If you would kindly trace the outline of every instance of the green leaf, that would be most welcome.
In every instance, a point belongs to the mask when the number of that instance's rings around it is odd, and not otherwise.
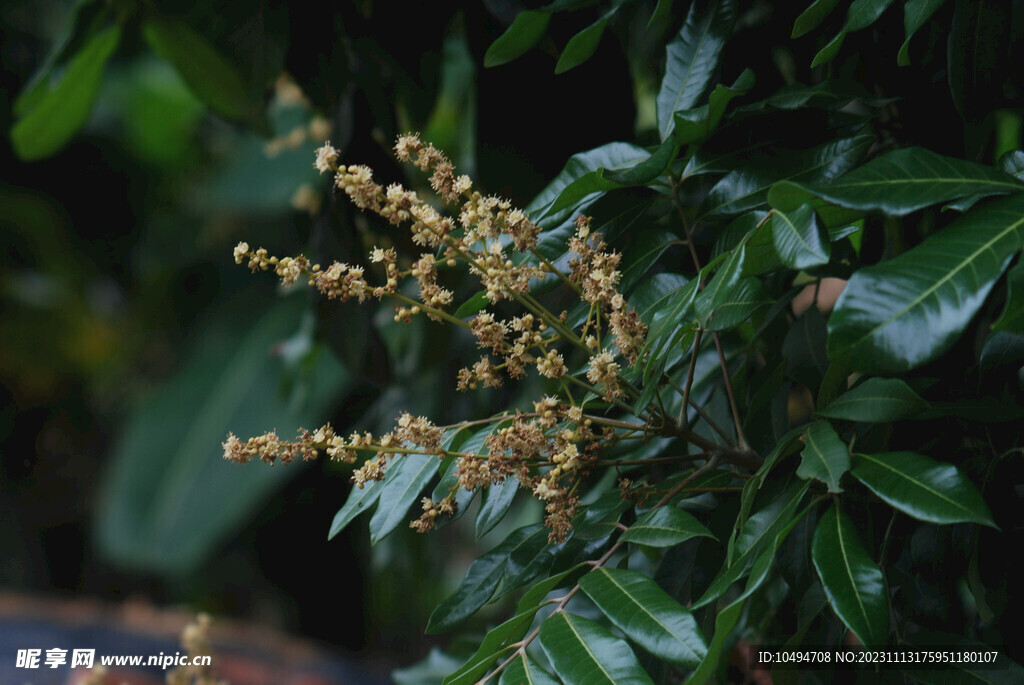
[[[492,485],[485,489],[475,522],[476,536],[478,540],[492,530],[504,517],[510,507],[519,488],[519,481],[514,477],[507,477],[501,485]]]
[[[378,500],[378,507],[370,522],[370,534],[371,544],[375,544],[386,537],[405,521],[410,508],[420,498],[420,494],[437,472],[440,461],[435,455],[408,454],[403,456],[396,457],[398,463],[393,463],[387,471]]]
[[[602,169],[598,172],[603,180],[610,182],[616,187],[621,187],[647,184],[662,175],[675,159],[678,152],[678,146],[675,140],[667,139],[652,152],[648,158],[639,161],[633,165],[620,170],[608,169]]]
[[[788,532],[787,529],[780,532],[774,544],[763,550],[752,565],[751,572],[743,592],[725,608],[715,614],[715,628],[706,656],[700,665],[685,681],[685,685],[703,685],[711,679],[733,630],[741,617],[746,600],[759,588],[763,585],[771,570],[777,548]]]
[[[665,24],[671,21],[673,0],[658,0],[654,10],[647,24],[647,28],[657,25]]]
[[[691,514],[672,506],[663,506],[652,510],[640,518],[622,535],[621,540],[653,547],[670,547],[697,536],[714,537],[712,533]]]
[[[939,7],[943,4],[944,0],[907,0],[904,7],[905,40],[899,50],[897,60],[898,65],[908,67],[911,63],[909,55],[909,47],[911,39],[917,31]]]
[[[608,22],[621,6],[622,2],[616,2],[600,19],[573,36],[566,45],[561,54],[555,68],[555,74],[561,74],[587,61],[596,51]]]
[[[732,33],[736,17],[736,12],[733,0],[694,0],[678,36],[668,44],[666,51],[666,69],[657,98],[657,111],[658,127],[663,141],[673,133],[675,111],[690,109],[697,104],[711,81],[718,65],[723,47]]]
[[[791,213],[780,210],[775,210],[772,217],[772,234],[775,247],[782,262],[791,269],[799,270],[827,264],[831,255],[831,245],[827,232],[819,225],[815,211],[811,204],[805,203]]]
[[[918,395],[902,379],[870,378],[838,397],[817,413],[828,418],[866,422],[884,422],[908,419],[928,409],[929,404]]]
[[[797,475],[802,478],[814,478],[826,484],[829,492],[838,493],[843,491],[840,485],[841,476],[849,470],[851,461],[847,447],[827,422],[819,421],[809,426],[805,435],[805,447],[801,454],[801,464],[797,470]]]
[[[563,551],[572,541],[553,546],[548,544],[548,530],[542,526],[534,526],[531,533],[522,539],[520,543],[509,553],[504,575],[497,596],[501,597],[510,592],[547,574],[554,563],[559,552]]]
[[[827,184],[810,184],[790,182],[779,183],[769,192],[769,202],[774,208],[791,209],[795,204],[803,204],[807,195],[816,196],[843,207],[860,210],[878,210],[891,215],[901,216],[931,205],[973,195],[986,195],[1016,193],[1024,191],[1024,185],[997,169],[937,154],[923,148],[907,148],[885,154]]]
[[[542,11],[527,10],[518,13],[514,21],[509,27],[488,49],[484,57],[484,67],[493,67],[512,61],[526,52],[537,43],[544,34],[550,19],[550,13]]]
[[[598,568],[582,577],[579,582],[580,587],[609,619],[630,639],[655,656],[688,668],[696,667],[707,654],[707,646],[693,616],[651,579],[634,571]]]
[[[1024,261],[1019,261],[1008,273],[1007,284],[1008,292],[1005,306],[1000,316],[992,325],[992,329],[996,331],[1004,331],[1014,333],[1024,333]]]
[[[41,159],[57,153],[87,122],[97,95],[105,66],[119,44],[121,36],[121,26],[113,26],[93,36],[71,60],[56,86],[40,95],[32,97],[32,108],[12,126],[10,133],[12,147],[20,159],[27,160]]]
[[[158,54],[173,65],[195,96],[216,112],[230,119],[241,120],[254,119],[256,107],[249,97],[243,78],[236,67],[223,56],[200,34],[183,22],[154,15],[146,19],[142,28],[144,38]]]
[[[353,519],[374,505],[380,496],[383,487],[382,483],[372,481],[364,484],[363,488],[353,485],[345,504],[336,514],[332,522],[328,536],[329,541],[343,530]]]
[[[894,0],[854,0],[848,10],[846,23],[836,37],[817,54],[811,64],[812,68],[831,62],[837,54],[846,34],[865,28],[873,23],[888,7]]]
[[[888,598],[882,572],[868,554],[856,533],[856,524],[834,505],[820,518],[815,531],[812,546],[812,559],[829,602],[836,614],[865,646],[882,645],[886,643],[889,630]]]
[[[919,245],[893,259],[858,270],[846,286],[829,320],[829,349],[831,359],[847,356],[854,368],[865,371],[902,372],[935,359],[953,344],[985,300],[987,294],[1024,241],[1024,195],[994,201],[963,215]]]
[[[473,561],[458,588],[433,611],[427,625],[426,632],[430,634],[445,632],[467,618],[489,601],[505,572],[509,557],[534,536],[541,526],[537,524],[518,529],[509,535],[504,541],[482,556]]]
[[[278,301],[262,302],[263,312],[254,319],[252,306],[229,301],[223,310],[214,312],[185,353],[176,374],[134,401],[124,421],[98,501],[96,535],[104,553],[118,563],[163,574],[191,573],[233,532],[252,521],[252,517],[285,481],[302,473],[301,464],[270,468],[263,464],[235,465],[224,460],[221,444],[229,430],[242,438],[259,435],[276,426],[282,439],[292,438],[300,427],[318,427],[350,381],[350,376],[327,349],[310,356],[311,368],[291,380],[310,401],[298,402],[279,390],[284,372],[282,361],[268,351],[298,328],[305,308],[291,296]]]
[[[774,499],[744,522],[734,540],[730,542],[728,563],[719,573],[700,599],[690,606],[694,610],[707,605],[724,595],[731,585],[748,573],[766,547],[772,544],[783,531],[788,531],[800,517],[795,513],[810,485],[808,481],[797,481],[777,495]]]
[[[561,171],[534,199],[525,210],[535,221],[543,221],[545,227],[560,224],[572,213],[575,206],[566,199],[559,201],[563,193],[577,181],[586,176],[586,180],[577,185],[569,193],[577,196],[575,202],[579,202],[591,193],[606,189],[609,183],[594,172],[600,169],[614,170],[630,168],[650,157],[649,153],[643,148],[628,143],[614,142],[572,156]],[[588,193],[578,194],[590,186],[594,188]],[[557,202],[563,206],[557,211],[553,209]]]
[[[745,255],[745,240],[740,245],[733,249],[726,260],[703,290],[697,297],[695,301],[695,310],[698,320],[702,326],[707,327],[708,320],[718,307],[725,302],[740,279]]]
[[[1015,23],[1011,6],[997,0],[956,0],[948,40],[946,73],[954,106],[966,123],[974,125],[990,114],[995,100],[1003,97],[1004,61],[1008,59],[1012,41],[1012,23]]]
[[[526,634],[536,614],[542,606],[537,605],[522,611],[489,631],[481,642],[476,651],[461,667],[443,680],[443,685],[473,685],[484,675],[499,655],[510,649],[511,644],[521,640]]]
[[[780,153],[729,172],[712,187],[704,201],[700,212],[702,216],[715,216],[740,214],[763,206],[766,200],[770,200],[770,191],[782,183],[777,183],[787,178],[796,181],[827,181],[840,176],[850,170],[864,155],[875,140],[874,136],[861,135],[832,141],[812,149]],[[773,208],[791,210],[798,207],[782,207],[773,203]]]
[[[791,36],[793,38],[799,38],[817,27],[831,13],[840,0],[816,0],[805,10],[800,15],[795,21]]]
[[[461,304],[453,315],[455,318],[464,319],[475,315],[487,307],[489,301],[486,297],[486,291],[482,290],[475,293]]]
[[[557,681],[541,668],[525,653],[521,653],[503,672],[498,685],[560,685]]]
[[[772,299],[765,294],[763,284],[758,278],[748,277],[742,279],[715,304],[713,312],[709,316],[707,329],[711,331],[721,331],[735,328],[747,320],[754,311],[765,305],[775,303]]]
[[[680,145],[705,142],[718,128],[730,101],[745,94],[754,86],[754,72],[746,68],[731,86],[717,85],[709,97],[709,104],[694,108],[675,112],[673,116],[675,120],[673,139]]]
[[[539,637],[541,645],[557,675],[566,685],[598,685],[604,683],[611,685],[654,685],[649,677],[642,669],[635,655],[626,642],[614,636],[599,624],[575,615],[560,611],[555,613],[541,625]]]
[[[941,463],[914,452],[893,452],[876,454],[856,454],[852,474],[873,492],[893,507],[919,520],[942,524],[972,522],[997,528],[983,497],[971,482],[954,465]]]

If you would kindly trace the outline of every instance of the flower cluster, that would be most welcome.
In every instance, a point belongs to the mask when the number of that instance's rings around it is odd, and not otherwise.
[[[326,297],[343,301],[390,298],[397,301],[395,321],[408,322],[420,314],[467,328],[484,354],[474,363],[458,371],[458,390],[501,387],[504,378],[519,379],[532,369],[543,378],[557,381],[565,392],[574,385],[614,403],[626,394],[619,359],[634,365],[643,349],[646,327],[620,291],[622,254],[609,249],[600,234],[591,231],[589,218],[581,216],[568,246],[573,254],[568,273],[562,273],[535,250],[541,228],[506,199],[480,193],[466,175],[457,175],[453,163],[432,145],[412,134],[399,137],[395,146],[396,157],[430,173],[429,184],[452,217],[400,184],[379,185],[368,166],[343,164],[341,152],[327,143],[316,152],[315,169],[333,177],[333,185],[361,209],[378,215],[394,226],[407,226],[414,244],[427,248],[401,269],[395,249],[374,247],[370,255],[371,270],[383,269],[382,279],[373,283],[362,266],[336,262],[324,268],[303,256],[277,257],[242,242],[234,249],[234,260],[256,271],[273,271],[287,287],[304,278]],[[359,452],[369,453],[351,476],[357,487],[383,478],[391,462],[408,453],[455,457],[454,472],[459,485],[439,501],[424,498],[422,515],[410,525],[419,531],[431,530],[440,515],[455,515],[457,489],[478,490],[513,479],[544,503],[552,542],[566,538],[579,500],[576,491],[595,464],[603,444],[617,440],[615,428],[595,432],[582,407],[567,393],[563,399],[547,396],[536,402],[532,414],[517,413],[487,435],[484,454],[449,452],[441,447],[446,432],[423,417],[401,414],[393,431],[378,437],[365,433],[342,438],[328,424],[313,432],[301,431],[295,441],[282,441],[273,431],[244,442],[231,433],[223,445],[226,459],[242,463],[258,458],[267,462],[314,458],[323,450],[332,460],[355,463]],[[456,296],[441,280],[445,270],[461,264],[479,279],[486,301],[493,305],[506,300],[518,303],[524,311],[504,318],[485,308],[467,322],[447,312]],[[571,287],[590,311],[580,330],[569,324],[567,312],[554,316],[530,293],[533,282],[555,275]],[[569,371],[587,359],[586,373]],[[405,279],[415,283],[417,296],[402,284]],[[511,251],[526,253],[526,258],[513,258]],[[601,344],[603,335],[613,344]]]

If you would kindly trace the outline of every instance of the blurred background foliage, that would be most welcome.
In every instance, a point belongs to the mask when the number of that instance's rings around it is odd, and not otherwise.
[[[614,138],[632,139],[636,120],[628,68],[620,48],[607,41],[587,72],[555,76],[548,61],[562,35],[554,31],[548,48],[500,69],[482,71],[484,53],[519,11],[514,3],[416,8],[406,3],[344,3],[329,11],[271,0],[216,3],[94,0],[39,2],[32,0],[0,5],[3,65],[0,290],[0,486],[1,591],[148,600],[256,620],[372,654],[399,653],[406,664],[426,651],[422,630],[429,612],[457,581],[474,548],[455,527],[428,541],[402,530],[372,550],[359,529],[327,543],[328,523],[348,491],[347,473],[326,464],[243,470],[222,462],[220,445],[228,429],[245,436],[273,428],[285,436],[328,419],[338,427],[387,425],[401,409],[442,419],[460,414],[473,399],[448,397],[462,342],[425,326],[392,327],[369,310],[324,303],[301,288],[286,294],[231,262],[231,247],[243,238],[280,253],[360,260],[377,229],[335,199],[312,167],[313,151],[325,138],[388,178],[404,180],[389,151],[396,132],[419,129],[487,189],[525,205],[571,154]],[[608,99],[599,114],[591,108],[594,73],[600,73]]]

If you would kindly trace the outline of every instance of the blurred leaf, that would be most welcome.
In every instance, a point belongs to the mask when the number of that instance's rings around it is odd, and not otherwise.
[[[856,454],[852,475],[890,505],[919,520],[942,524],[972,522],[997,528],[981,493],[954,465],[941,463],[914,452],[892,452],[876,454]]]
[[[649,677],[642,669],[634,653],[624,641],[614,636],[599,624],[578,616],[562,611],[555,613],[540,626],[540,643],[559,678],[568,685],[596,685],[602,683],[613,685],[654,685]]]
[[[665,72],[657,98],[658,127],[663,141],[673,133],[675,112],[695,107],[713,78],[725,43],[731,35],[736,18],[736,12],[733,0],[695,0],[691,5],[680,33],[667,47]]]
[[[442,651],[435,647],[431,649],[428,655],[423,661],[408,667],[392,671],[391,677],[395,685],[436,685],[448,674],[460,666],[461,660]]]
[[[51,80],[58,69],[83,48],[110,19],[110,8],[108,4],[97,0],[78,0],[71,11],[72,15],[43,62],[15,100],[11,109],[16,118],[22,117],[34,108],[52,88]]]
[[[462,173],[473,176],[475,172],[476,126],[476,67],[469,46],[463,22],[456,20],[444,40],[437,98],[425,128],[423,138],[432,142],[437,148],[445,151]]]
[[[838,397],[816,413],[830,418],[854,421],[873,422],[897,421],[913,417],[926,409],[930,406],[901,379],[867,378],[867,380]]]
[[[22,106],[29,111],[12,126],[10,133],[12,148],[23,161],[41,159],[57,153],[87,123],[97,95],[105,66],[119,44],[121,36],[121,26],[112,26],[92,37],[70,61],[59,82],[44,94],[31,96]]]
[[[98,518],[98,538],[105,552],[117,562],[163,573],[186,574],[202,562],[223,537],[247,520],[254,508],[286,479],[299,474],[298,465],[274,468],[244,467],[224,461],[220,445],[228,429],[242,437],[260,435],[275,425],[287,440],[301,427],[314,428],[330,408],[349,377],[330,354],[321,354],[310,376],[314,383],[308,407],[297,407],[274,390],[280,377],[280,363],[268,354],[274,344],[297,327],[303,308],[291,297],[275,303],[249,329],[224,316],[204,332],[176,375],[137,405],[128,418],[119,439],[110,470],[105,479]]]
[[[386,537],[405,521],[410,508],[419,500],[420,494],[437,472],[440,461],[435,455],[408,454],[395,457],[397,463],[392,463],[388,469],[378,498],[377,509],[370,522],[370,536],[371,544],[375,544]]]
[[[967,123],[979,122],[991,112],[991,104],[995,98],[1001,97],[1004,74],[1003,67],[1011,41],[1012,7],[998,0],[956,0],[949,36],[947,56],[947,73],[951,95],[957,111]]]
[[[904,7],[905,39],[898,52],[897,63],[901,66],[909,66],[911,63],[909,55],[910,40],[917,31],[942,4],[946,0],[907,0]]]
[[[855,523],[835,506],[831,506],[817,523],[812,546],[812,558],[829,602],[836,614],[865,646],[885,645],[889,632],[889,620],[888,598],[882,572],[872,559],[857,536]]]
[[[545,33],[550,17],[550,13],[542,11],[527,10],[519,12],[511,25],[488,49],[484,57],[484,67],[490,67],[499,66],[515,59],[523,54],[536,44]]]
[[[183,22],[153,14],[144,21],[142,29],[145,39],[160,56],[174,65],[183,79],[195,95],[217,113],[234,120],[251,120],[255,118],[254,106],[250,99],[243,79],[236,68],[201,35]]]
[[[778,183],[769,193],[769,202],[775,208],[792,209],[806,201],[807,195],[816,196],[843,207],[861,210],[879,210],[891,215],[902,216],[927,206],[968,196],[1018,193],[1024,190],[1024,185],[997,169],[937,154],[923,148],[907,148],[885,154],[827,184],[810,184],[791,182]]]
[[[790,268],[798,270],[827,264],[831,254],[831,246],[828,235],[818,223],[814,208],[809,204],[804,204],[791,213],[780,210],[775,210],[772,216],[772,233],[775,247],[783,263]]]
[[[815,28],[830,14],[839,2],[839,0],[816,0],[810,6],[801,13],[795,21],[792,32],[791,37],[795,39],[801,37]]]
[[[796,474],[802,478],[814,478],[826,484],[829,492],[838,493],[843,491],[840,485],[840,479],[850,468],[850,455],[847,447],[827,422],[819,421],[810,425],[805,434],[805,447],[801,454],[801,462]]]
[[[579,582],[581,588],[607,617],[630,639],[652,654],[673,663],[690,668],[696,667],[707,654],[707,646],[692,614],[671,597],[650,578],[634,571],[604,568],[598,568],[583,576]]]
[[[478,540],[489,532],[502,520],[512,504],[519,487],[519,481],[514,477],[508,476],[501,485],[492,485],[485,489],[476,519],[476,536]]]
[[[980,307],[988,293],[1024,240],[1024,195],[992,201],[961,216],[948,226],[919,245],[893,259],[858,270],[847,284],[829,320],[829,352],[832,359],[847,355],[854,368],[864,371],[897,372],[914,368],[934,359],[953,344]]]
[[[893,0],[854,0],[847,11],[847,22],[833,40],[818,52],[811,64],[812,68],[831,62],[837,55],[845,37],[849,33],[865,28],[873,23],[888,7]]]
[[[542,528],[539,524],[520,528],[514,531],[501,543],[490,551],[473,561],[461,583],[454,593],[442,602],[432,613],[426,629],[428,635],[447,631],[470,616],[490,600],[506,571],[506,566],[510,556],[525,545],[533,546],[536,539],[535,533]]]
[[[712,533],[692,515],[673,506],[663,506],[652,510],[638,520],[622,535],[621,540],[653,547],[670,547],[697,536],[714,537]]]

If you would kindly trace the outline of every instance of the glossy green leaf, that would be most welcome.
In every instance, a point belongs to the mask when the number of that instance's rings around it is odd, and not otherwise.
[[[509,509],[519,488],[519,481],[514,477],[507,477],[501,485],[492,485],[485,490],[475,522],[476,536],[478,540],[488,533],[502,520]]]
[[[121,36],[121,26],[112,26],[93,36],[70,61],[59,82],[44,94],[34,97],[33,106],[12,127],[10,132],[11,144],[18,157],[24,160],[34,160],[51,156],[61,149],[88,121],[99,89],[106,64],[119,44]]]
[[[931,236],[919,245],[893,259],[861,269],[853,275],[839,299],[829,321],[829,350],[832,359],[848,355],[852,367],[865,371],[905,371],[933,360],[952,345],[983,303],[989,291],[1024,242],[1024,195],[994,201],[961,216],[943,230]]]
[[[782,262],[790,268],[799,270],[827,264],[831,255],[831,245],[828,234],[818,222],[814,208],[811,204],[805,203],[791,213],[775,209],[772,216],[772,234],[775,247]]]
[[[1007,280],[1008,293],[1005,306],[1000,316],[992,325],[992,329],[996,331],[1004,331],[1014,333],[1024,333],[1024,262],[1019,261],[1016,265],[1009,270]]]
[[[778,545],[778,540],[775,545],[765,548],[753,563],[750,576],[742,593],[726,607],[715,614],[715,623],[714,632],[705,657],[698,668],[687,679],[683,685],[705,685],[716,671],[726,645],[743,612],[744,605],[749,597],[762,586],[769,575]]]
[[[550,18],[550,13],[542,11],[527,10],[519,12],[511,25],[488,49],[484,57],[484,67],[490,67],[499,66],[515,59],[525,53],[539,41],[546,31]]]
[[[870,378],[838,397],[817,413],[828,418],[867,422],[876,422],[897,421],[910,418],[928,409],[929,405],[901,379]]]
[[[733,0],[696,0],[691,5],[681,30],[677,37],[668,44],[666,52],[666,69],[657,98],[657,115],[659,132],[663,141],[673,133],[675,111],[690,109],[697,104],[714,76],[725,42],[731,36],[736,17],[736,12]]]
[[[942,4],[945,0],[907,0],[904,6],[904,13],[905,39],[898,52],[897,62],[901,66],[909,66],[911,62],[909,55],[909,47],[911,39],[917,31]]]
[[[841,176],[854,167],[867,152],[876,139],[869,135],[861,135],[832,141],[811,149],[781,153],[771,159],[760,160],[729,172],[712,187],[702,205],[701,216],[715,216],[739,214],[761,207],[770,197],[770,192],[785,179],[796,181],[827,181]],[[772,203],[776,209],[792,210],[798,208],[790,206],[783,207]]]
[[[593,193],[608,189],[610,182],[606,181],[594,172],[600,169],[614,170],[630,168],[650,157],[649,153],[643,148],[628,143],[614,142],[572,156],[561,171],[534,199],[525,210],[535,221],[543,221],[545,226],[561,223],[572,212],[575,202],[579,202]],[[568,191],[572,185],[586,176],[586,179]],[[557,204],[562,205],[558,211],[552,208]],[[571,196],[575,196],[573,202],[566,200]],[[566,199],[560,197],[568,190]]]
[[[96,535],[104,553],[119,564],[163,574],[190,574],[231,534],[251,522],[253,515],[284,482],[303,473],[301,464],[271,467],[255,463],[242,466],[224,461],[222,443],[228,430],[244,439],[276,428],[281,439],[293,439],[298,428],[320,426],[351,378],[327,349],[310,355],[308,372],[287,377],[281,359],[269,353],[275,345],[298,329],[304,310],[301,302],[291,297],[261,303],[265,309],[256,316],[250,308],[230,301],[224,309],[213,313],[184,354],[176,374],[132,402],[111,457],[110,468],[98,498]],[[290,395],[280,390],[281,379],[289,377],[296,391]]]
[[[670,547],[697,536],[714,537],[712,533],[691,514],[672,506],[663,506],[652,510],[639,519],[622,535],[621,540],[653,547]]]
[[[851,462],[848,448],[827,422],[819,421],[808,427],[805,437],[805,447],[801,453],[801,462],[796,474],[802,478],[815,478],[828,486],[828,491],[834,493],[842,492],[839,479],[850,469]]]
[[[695,310],[698,320],[706,328],[709,319],[719,306],[725,302],[740,279],[745,255],[745,241],[735,248],[695,300]]]
[[[753,312],[763,306],[771,304],[775,301],[767,296],[760,278],[748,277],[742,279],[716,303],[713,310],[708,319],[707,329],[711,331],[720,331],[732,329],[745,322]]]
[[[548,530],[542,526],[531,526],[529,535],[525,536],[509,553],[505,566],[505,572],[498,595],[500,597],[524,585],[543,577],[549,573],[559,553],[575,542],[571,539],[560,545],[548,545]]]
[[[1002,155],[998,161],[997,165],[1000,170],[1009,175],[1019,180],[1024,181],[1024,151],[1020,150],[1012,150]]]
[[[892,452],[876,454],[856,454],[852,474],[878,496],[895,508],[919,520],[942,524],[969,522],[996,527],[989,510],[980,492],[956,467],[913,452]]]
[[[383,488],[382,484],[378,482],[368,482],[361,488],[353,485],[345,504],[336,514],[333,520],[327,539],[331,539],[343,530],[353,519],[373,506],[377,501]]]
[[[542,606],[537,605],[518,612],[516,615],[490,630],[480,643],[475,653],[458,669],[443,680],[443,685],[473,685],[484,675],[497,658],[510,650],[512,644],[522,639],[526,634],[536,614]]]
[[[409,510],[420,498],[421,493],[437,472],[440,461],[435,455],[408,454],[403,456],[396,457],[396,462],[389,467],[379,496],[377,509],[369,524],[371,544],[375,544],[389,535],[400,525],[406,522]]]
[[[799,518],[797,510],[810,485],[808,481],[798,481],[778,494],[775,498],[745,521],[734,539],[730,541],[728,561],[726,566],[721,570],[699,600],[691,604],[691,609],[696,609],[707,605],[724,595],[732,584],[746,575],[767,546],[771,545],[783,531],[788,531]]]
[[[673,663],[690,668],[696,667],[706,655],[707,646],[692,614],[671,597],[649,577],[634,571],[615,569],[599,568],[583,576],[579,582],[581,588],[607,617],[631,640],[652,654]]]
[[[164,59],[172,64],[197,98],[221,115],[235,120],[248,119],[254,116],[254,104],[250,100],[244,81],[237,68],[222,55],[200,34],[183,22],[153,14],[143,24],[143,35],[152,48]]]
[[[817,27],[833,10],[839,2],[839,0],[816,0],[799,15],[795,21],[791,36],[793,38],[799,38]]]
[[[505,573],[509,557],[531,541],[541,526],[537,524],[520,528],[513,532],[501,543],[485,554],[473,561],[459,586],[452,595],[445,599],[432,613],[426,629],[426,633],[439,633],[450,629],[470,616],[490,600]]]
[[[1024,185],[998,169],[936,154],[923,148],[907,148],[885,154],[827,184],[784,182],[773,187],[769,194],[769,202],[774,208],[791,209],[806,201],[812,195],[843,207],[860,210],[878,210],[892,215],[901,216],[931,205],[977,194],[990,195],[1022,192]]]
[[[499,681],[499,685],[560,685],[557,681],[535,663],[527,654],[522,653],[503,671]]]
[[[886,643],[889,630],[888,598],[882,572],[870,556],[857,535],[855,522],[834,506],[828,509],[818,522],[812,544],[812,559],[829,602],[836,614],[865,646],[882,645]]]
[[[846,23],[837,36],[817,54],[811,64],[812,68],[831,62],[837,55],[844,39],[847,34],[864,28],[872,24],[888,7],[894,0],[854,0],[848,10]]]
[[[581,563],[554,575],[539,582],[532,587],[522,596],[517,606],[517,612],[521,612],[533,606],[541,604],[547,595],[557,588],[572,582],[582,574],[591,568],[585,563]]]
[[[654,685],[641,667],[635,655],[626,642],[616,637],[600,625],[590,620],[563,611],[555,613],[541,625],[539,637],[541,645],[558,677],[567,685]]]
[[[707,140],[718,127],[730,102],[735,98],[743,96],[753,87],[755,79],[753,70],[745,69],[731,86],[717,85],[709,97],[709,103],[700,107],[675,112],[674,116],[675,122],[673,139],[680,145],[698,143]]]
[[[482,290],[475,293],[463,302],[458,308],[454,314],[455,318],[464,319],[474,316],[488,306],[489,301],[486,297],[486,291]]]
[[[659,146],[645,159],[639,161],[633,165],[619,170],[613,169],[602,169],[598,172],[602,179],[613,184],[617,187],[636,185],[644,185],[660,177],[674,160],[678,151],[678,146],[673,139],[668,139]]]

